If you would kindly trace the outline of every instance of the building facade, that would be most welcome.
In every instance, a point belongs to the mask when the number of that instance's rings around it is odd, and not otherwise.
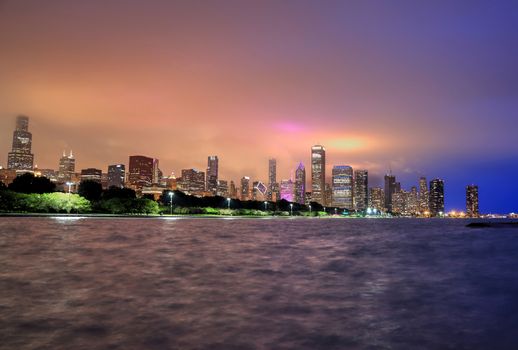
[[[316,145],[311,147],[311,181],[312,197],[312,201],[316,202],[322,205],[326,205],[325,196],[325,187],[326,171],[325,173],[326,161],[325,148],[320,145]]]
[[[108,175],[107,188],[112,187],[123,188],[124,186],[126,174],[125,169],[125,165],[123,164],[116,164],[112,165],[108,165]]]
[[[268,182],[267,187],[268,185],[267,194],[267,200],[271,201],[277,199],[278,187],[276,174],[277,164],[276,159],[271,158],[269,159],[268,176]]]
[[[353,190],[354,194],[353,197],[354,205],[354,209],[359,212],[366,211],[369,202],[368,195],[368,170],[355,170],[354,173],[354,183]]]
[[[196,195],[200,196],[204,194],[205,190],[205,173],[196,169],[182,169],[181,174],[181,180],[179,184],[180,189],[184,192],[191,195]]]
[[[75,175],[75,160],[72,149],[67,157],[65,150],[62,156],[59,161],[58,182],[63,183],[68,182],[72,182]]]
[[[290,179],[286,180],[281,180],[280,185],[280,198],[285,200],[289,202],[294,202],[295,196],[295,183]]]
[[[139,155],[129,156],[128,182],[128,186],[138,192],[141,192],[143,187],[151,187],[154,179],[157,167],[154,158]]]
[[[80,177],[81,181],[94,181],[100,183],[102,182],[102,170],[93,168],[86,168],[88,169],[83,169],[82,168]]]
[[[476,185],[468,185],[466,188],[466,213],[468,217],[479,217],[480,213],[479,212],[479,193],[478,186]]]
[[[332,206],[349,210],[353,210],[353,171],[352,167],[345,165],[341,165],[339,166],[334,166],[332,170]]]
[[[13,131],[12,150],[8,154],[8,169],[20,171],[32,171],[34,167],[34,156],[31,152],[32,142],[32,135],[28,130],[29,122],[29,118],[25,116],[18,116],[16,119],[16,125],[14,133]]]
[[[419,182],[419,210],[421,215],[425,215],[430,212],[429,211],[429,195],[428,184],[426,178],[427,177],[420,177]]]
[[[304,205],[305,203],[306,181],[306,175],[305,168],[302,162],[300,162],[295,172],[295,194],[294,201],[297,203]]]
[[[443,215],[445,206],[444,203],[444,181],[440,179],[435,179],[430,181],[429,194],[429,206],[430,216],[434,217]]]
[[[396,192],[397,188],[396,182],[396,178],[395,176],[391,174],[387,174],[384,178],[384,202],[385,210],[388,212],[392,212],[392,197],[395,192]]]
[[[218,170],[219,164],[218,157],[216,156],[208,156],[207,166],[206,179],[206,191],[213,195],[216,195],[218,186]]]
[[[240,198],[242,201],[246,201],[250,200],[250,177],[246,176],[245,176],[241,178],[241,187]]]

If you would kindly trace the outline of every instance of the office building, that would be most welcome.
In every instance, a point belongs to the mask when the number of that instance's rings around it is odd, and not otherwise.
[[[151,187],[153,183],[154,178],[158,175],[157,172],[158,167],[157,166],[154,158],[139,155],[129,156],[128,183],[128,187],[133,189],[139,193],[141,192],[143,187]]]
[[[353,210],[353,169],[349,166],[344,165],[340,166],[334,166],[332,170],[332,206],[349,210]]]
[[[67,157],[65,150],[62,156],[59,161],[58,180],[59,183],[73,182],[75,175],[75,160],[72,149]]]
[[[18,116],[16,119],[16,126],[13,133],[12,146],[12,150],[8,154],[8,169],[19,171],[32,171],[34,167],[34,156],[31,152],[32,142],[32,135],[28,130],[29,122],[29,118],[25,116]]]
[[[269,159],[268,181],[267,200],[271,201],[276,199],[277,196],[275,195],[278,190],[278,186],[276,176],[276,169],[277,162],[276,164],[276,159],[270,158],[272,159]]]
[[[439,179],[435,179],[430,181],[429,192],[429,202],[430,214],[432,217],[441,216],[443,215],[445,206],[444,205],[444,181]]]
[[[94,181],[100,183],[102,182],[102,170],[93,168],[86,168],[88,169],[83,169],[82,168],[80,177],[81,181]]]
[[[421,215],[425,215],[430,212],[429,211],[429,194],[428,185],[427,181],[425,177],[420,177],[419,182],[419,210]]]
[[[369,208],[376,210],[377,212],[381,212],[385,211],[385,197],[383,188],[375,187],[370,189],[369,200]]]
[[[281,180],[280,187],[280,196],[281,200],[283,199],[289,202],[294,202],[295,196],[295,183],[290,179],[286,180]]]
[[[326,165],[325,148],[320,145],[316,145],[311,147],[311,181],[312,197],[312,201],[316,202],[322,205],[326,205],[325,182],[326,176],[325,169]]]
[[[385,210],[388,212],[392,212],[392,196],[396,191],[397,188],[395,176],[391,174],[387,174],[384,178],[384,202]]]
[[[354,170],[354,177],[353,196],[354,208],[355,210],[361,212],[366,210],[368,206],[368,170]]]
[[[242,201],[246,201],[250,200],[250,177],[246,176],[245,175],[242,179],[241,177],[241,187],[240,198]]]
[[[207,170],[206,175],[206,191],[210,193],[212,195],[216,195],[218,186],[218,157],[216,156],[208,156]]]
[[[478,186],[476,185],[468,185],[466,188],[466,213],[468,217],[479,217],[479,193]]]
[[[179,184],[180,189],[187,194],[201,196],[205,193],[205,173],[196,169],[182,169],[181,174],[181,180]]]
[[[107,175],[108,175],[107,185],[108,189],[110,187],[124,188],[125,178],[125,165],[123,164],[116,164],[112,165],[108,165],[108,171]]]
[[[300,162],[295,172],[295,195],[294,200],[295,202],[303,205],[305,204],[306,182],[306,177],[305,168],[302,162]]]

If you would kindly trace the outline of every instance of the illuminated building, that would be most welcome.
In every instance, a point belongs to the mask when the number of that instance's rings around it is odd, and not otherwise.
[[[241,177],[241,189],[240,198],[242,201],[246,201],[250,199],[250,177],[246,176],[245,175],[242,179]]]
[[[383,188],[375,187],[370,189],[369,202],[369,208],[377,210],[379,212],[383,212],[385,209],[385,197]]]
[[[178,188],[178,181],[173,171],[170,176],[165,178],[165,187],[171,190],[177,190]]]
[[[152,184],[157,172],[157,167],[154,158],[143,156],[138,155],[129,157],[128,186],[136,191],[140,193],[143,187],[151,187]]]
[[[102,179],[102,170],[93,168],[89,168],[85,169],[81,169],[81,175],[80,177],[81,181],[94,181],[100,183],[101,183]]]
[[[159,160],[157,159],[153,159],[153,171],[152,184],[154,185],[158,185],[161,181],[163,174],[163,173],[159,168]]]
[[[365,211],[368,206],[368,170],[354,170],[354,194],[353,198],[354,204],[354,209],[357,211]]]
[[[267,200],[271,201],[276,199],[275,198],[275,193],[279,192],[278,191],[278,186],[276,178],[276,159],[271,158],[269,160],[268,181]]]
[[[311,192],[305,192],[305,196],[304,197],[305,201],[304,204],[306,205],[310,205],[311,201],[312,201],[311,196]]]
[[[237,197],[237,190],[234,181],[231,180],[230,183],[228,197],[236,199]]]
[[[34,172],[35,176],[38,176],[45,177],[51,181],[53,182],[57,182],[58,180],[58,173],[56,170],[52,169],[37,169],[35,168]]]
[[[427,181],[425,177],[421,177],[419,180],[419,210],[422,215],[425,213],[429,212],[429,194]]]
[[[353,171],[352,167],[343,165],[344,166],[334,166],[332,170],[332,206],[345,209],[352,210],[353,208]]]
[[[305,168],[303,164],[302,165],[302,161],[297,168],[295,174],[295,194],[294,201],[297,203],[301,204],[305,204],[306,182],[306,177]]]
[[[217,184],[216,195],[219,196],[224,197],[228,197],[229,195],[228,181],[224,180],[218,180]]]
[[[205,173],[192,168],[190,169],[182,169],[181,174],[182,174],[180,184],[180,189],[184,192],[188,194],[201,196],[205,191]]]
[[[8,169],[23,171],[32,171],[33,169],[34,156],[31,152],[32,140],[32,135],[28,130],[29,118],[25,116],[18,116],[16,119],[16,127],[13,133],[12,146],[12,150],[8,154]]]
[[[433,217],[437,216],[441,216],[444,212],[444,181],[439,179],[435,179],[430,181],[429,194],[429,201],[430,215]]]
[[[12,183],[17,176],[16,170],[12,169],[4,169],[0,167],[0,182],[5,183],[3,184],[7,186]]]
[[[62,183],[69,182],[73,182],[74,175],[75,171],[75,159],[71,150],[69,155],[67,156],[65,151],[59,161],[58,181]]]
[[[468,185],[466,188],[466,212],[469,217],[479,217],[479,195],[478,186],[476,185]]]
[[[408,214],[412,215],[416,215],[420,213],[419,204],[419,198],[417,188],[414,186],[412,186],[411,191],[408,193],[407,198],[407,205],[406,207]]]
[[[252,196],[252,200],[263,201],[267,199],[267,197],[268,187],[260,181],[254,181],[253,183]]]
[[[332,187],[329,183],[325,183],[324,186],[324,202],[323,206],[331,205],[332,201],[333,194]]]
[[[123,164],[115,164],[113,165],[109,165],[108,168],[108,176],[107,187],[113,187],[122,188],[124,187],[125,177],[125,165]]]
[[[408,214],[407,209],[407,202],[408,192],[404,191],[405,190],[401,190],[392,194],[392,213],[395,214],[404,215]]]
[[[387,174],[384,178],[384,202],[385,210],[388,212],[392,212],[392,196],[396,191],[396,180],[395,176],[391,174]]]
[[[216,195],[217,191],[218,183],[218,157],[216,156],[208,156],[208,162],[206,176],[206,191],[211,193],[212,195]]]
[[[325,165],[326,167],[325,148],[320,145],[316,145],[311,147],[311,181],[312,197],[312,201],[316,202],[322,205],[326,205],[325,194]]]
[[[280,187],[280,195],[281,199],[283,199],[289,202],[293,202],[295,197],[295,183],[290,179],[286,180],[281,180]]]

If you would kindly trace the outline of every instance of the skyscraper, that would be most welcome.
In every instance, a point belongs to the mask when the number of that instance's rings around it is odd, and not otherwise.
[[[64,183],[66,182],[70,182],[74,176],[75,170],[75,159],[71,150],[68,156],[66,155],[65,151],[64,151],[62,156],[59,161],[58,180],[58,182]]]
[[[387,174],[384,178],[384,196],[385,196],[384,200],[385,210],[388,212],[392,212],[392,196],[396,191],[396,178],[395,176],[391,174]]]
[[[212,195],[216,195],[218,186],[218,157],[216,156],[208,156],[208,162],[206,176],[206,189],[208,193],[209,191]]]
[[[429,212],[429,194],[427,181],[425,177],[420,177],[419,182],[419,210],[421,214],[422,215],[428,212]]]
[[[358,211],[365,211],[368,206],[368,170],[355,170],[354,173],[354,188],[353,186],[354,194],[353,198],[354,204],[354,209]]]
[[[128,181],[129,187],[133,189],[138,192],[142,190],[143,187],[148,187],[152,185],[155,175],[157,167],[155,165],[155,159],[149,157],[137,155],[135,156],[129,156],[129,164]]]
[[[29,118],[25,116],[18,116],[16,119],[16,127],[13,133],[12,146],[12,150],[8,154],[8,169],[17,170],[26,170],[30,171],[33,170],[34,155],[31,153],[32,139],[32,134],[28,130]]]
[[[408,203],[407,204],[407,210],[410,215],[415,215],[419,214],[420,210],[419,209],[419,200],[417,188],[414,186],[412,186],[407,199]]]
[[[180,184],[182,190],[188,194],[197,195],[202,195],[205,190],[205,173],[201,171],[194,169],[182,169],[181,174],[181,180]]]
[[[444,212],[444,181],[440,179],[435,179],[430,181],[429,194],[429,201],[430,215],[433,217],[437,216],[441,216]]]
[[[295,175],[295,196],[294,201],[298,203],[303,205],[305,202],[306,179],[306,177],[305,168],[301,161],[299,165],[296,170]]]
[[[82,168],[80,177],[81,181],[94,181],[100,183],[101,183],[102,177],[102,170],[93,168],[86,168],[88,169],[83,169]]]
[[[274,192],[278,191],[278,188],[276,178],[276,159],[271,158],[269,161],[268,181],[267,200],[271,201],[272,200],[274,199]]]
[[[293,202],[295,197],[295,183],[290,179],[286,179],[288,180],[281,180],[280,187],[280,195],[281,199],[283,199],[289,202]]]
[[[229,193],[228,181],[224,180],[218,180],[217,183],[217,188],[216,195],[224,197],[226,197],[230,194]]]
[[[332,170],[332,206],[343,208],[350,210],[354,209],[353,208],[353,171],[352,167],[343,165],[345,166],[334,166]]]
[[[124,187],[125,177],[125,165],[123,164],[116,164],[114,165],[109,165],[108,168],[108,185],[107,183],[108,188],[114,186],[112,187],[122,188]]]
[[[250,177],[246,176],[245,175],[242,179],[241,177],[241,199],[242,201],[246,201],[250,199]]]
[[[326,205],[325,196],[325,168],[326,164],[325,157],[325,148],[320,145],[312,146],[311,153],[311,170],[312,201],[316,202],[322,205]]]
[[[385,202],[384,190],[381,188],[376,187],[370,189],[369,202],[369,207],[373,209],[375,209],[380,212],[384,211],[385,209],[384,200]]]
[[[472,217],[478,217],[479,215],[479,195],[478,186],[476,185],[468,185],[466,188],[466,210],[467,216]]]

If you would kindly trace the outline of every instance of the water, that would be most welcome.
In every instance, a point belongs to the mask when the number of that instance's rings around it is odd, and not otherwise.
[[[518,229],[468,229],[461,220],[415,220],[253,219],[110,219],[0,218],[0,349],[518,349]]]

